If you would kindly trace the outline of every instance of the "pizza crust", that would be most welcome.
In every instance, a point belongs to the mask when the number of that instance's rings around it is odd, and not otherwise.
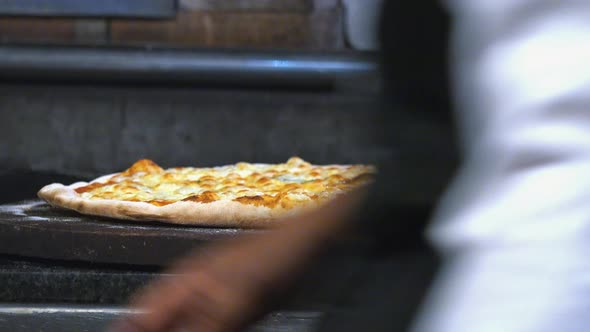
[[[165,206],[157,206],[144,202],[139,202],[99,199],[89,199],[81,197],[74,189],[88,185],[88,182],[78,182],[68,186],[56,183],[45,186],[38,192],[38,196],[53,206],[67,208],[84,214],[138,221],[157,221],[175,224],[223,227],[263,228],[278,225],[283,218],[313,208],[316,204],[308,204],[289,209],[272,209],[267,207],[244,204],[238,202],[223,200],[207,203],[179,201]],[[92,182],[104,182],[115,174],[101,177]]]

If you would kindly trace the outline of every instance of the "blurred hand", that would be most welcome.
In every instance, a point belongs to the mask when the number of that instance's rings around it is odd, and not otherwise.
[[[288,246],[275,242],[272,236],[266,235],[262,236],[244,238],[213,248],[208,248],[206,253],[195,253],[176,265],[170,272],[172,276],[163,278],[150,285],[132,303],[132,307],[150,313],[144,315],[128,318],[123,323],[130,326],[122,327],[115,331],[171,331],[182,328],[192,331],[233,331],[248,323],[262,313],[265,298],[270,297],[270,293],[282,287],[289,280],[287,270],[291,270],[299,257],[287,254]]]
[[[268,301],[286,289],[305,266],[325,245],[332,238],[345,229],[346,221],[361,201],[362,194],[351,194],[337,199],[325,208],[309,214],[286,221],[284,227],[250,236],[245,236],[220,243],[195,253],[182,260],[169,271],[171,276],[162,278],[150,285],[132,301],[132,307],[148,313],[126,318],[116,323],[111,331],[124,332],[139,331],[154,332],[175,330],[209,332],[240,330],[264,314],[268,308]]]

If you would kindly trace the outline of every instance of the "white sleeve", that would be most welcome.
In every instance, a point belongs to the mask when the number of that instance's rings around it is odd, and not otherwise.
[[[453,49],[454,90],[465,155],[464,166],[441,203],[430,233],[433,240],[444,249],[467,245],[491,245],[549,240],[558,237],[586,237],[590,230],[590,192],[590,0],[455,0],[450,2],[455,18]]]
[[[414,326],[415,332],[581,332],[590,330],[590,225],[590,0],[450,0],[449,5],[454,20],[453,61],[455,94],[464,150],[464,164],[453,184],[442,200],[429,232],[430,239],[446,256],[445,264]]]

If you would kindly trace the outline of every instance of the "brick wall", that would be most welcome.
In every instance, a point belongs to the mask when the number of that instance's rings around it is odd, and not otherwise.
[[[202,47],[259,48],[276,48],[322,50],[336,50],[345,48],[342,24],[343,11],[339,0],[179,0],[176,18],[160,20],[130,19],[43,18],[25,17],[0,17],[0,43],[11,43],[66,44],[85,45],[138,45]]]

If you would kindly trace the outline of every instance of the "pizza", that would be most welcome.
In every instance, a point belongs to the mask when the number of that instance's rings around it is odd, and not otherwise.
[[[275,224],[284,217],[319,207],[338,196],[372,182],[377,171],[372,165],[315,165],[293,156],[287,162],[279,164],[241,163],[216,167],[177,167],[164,169],[149,159],[139,160],[125,171],[100,177],[90,182],[79,182],[69,185],[56,183],[45,186],[38,193],[39,197],[54,206],[74,210],[84,214],[140,221],[155,221],[180,224],[232,227],[263,227]]]

